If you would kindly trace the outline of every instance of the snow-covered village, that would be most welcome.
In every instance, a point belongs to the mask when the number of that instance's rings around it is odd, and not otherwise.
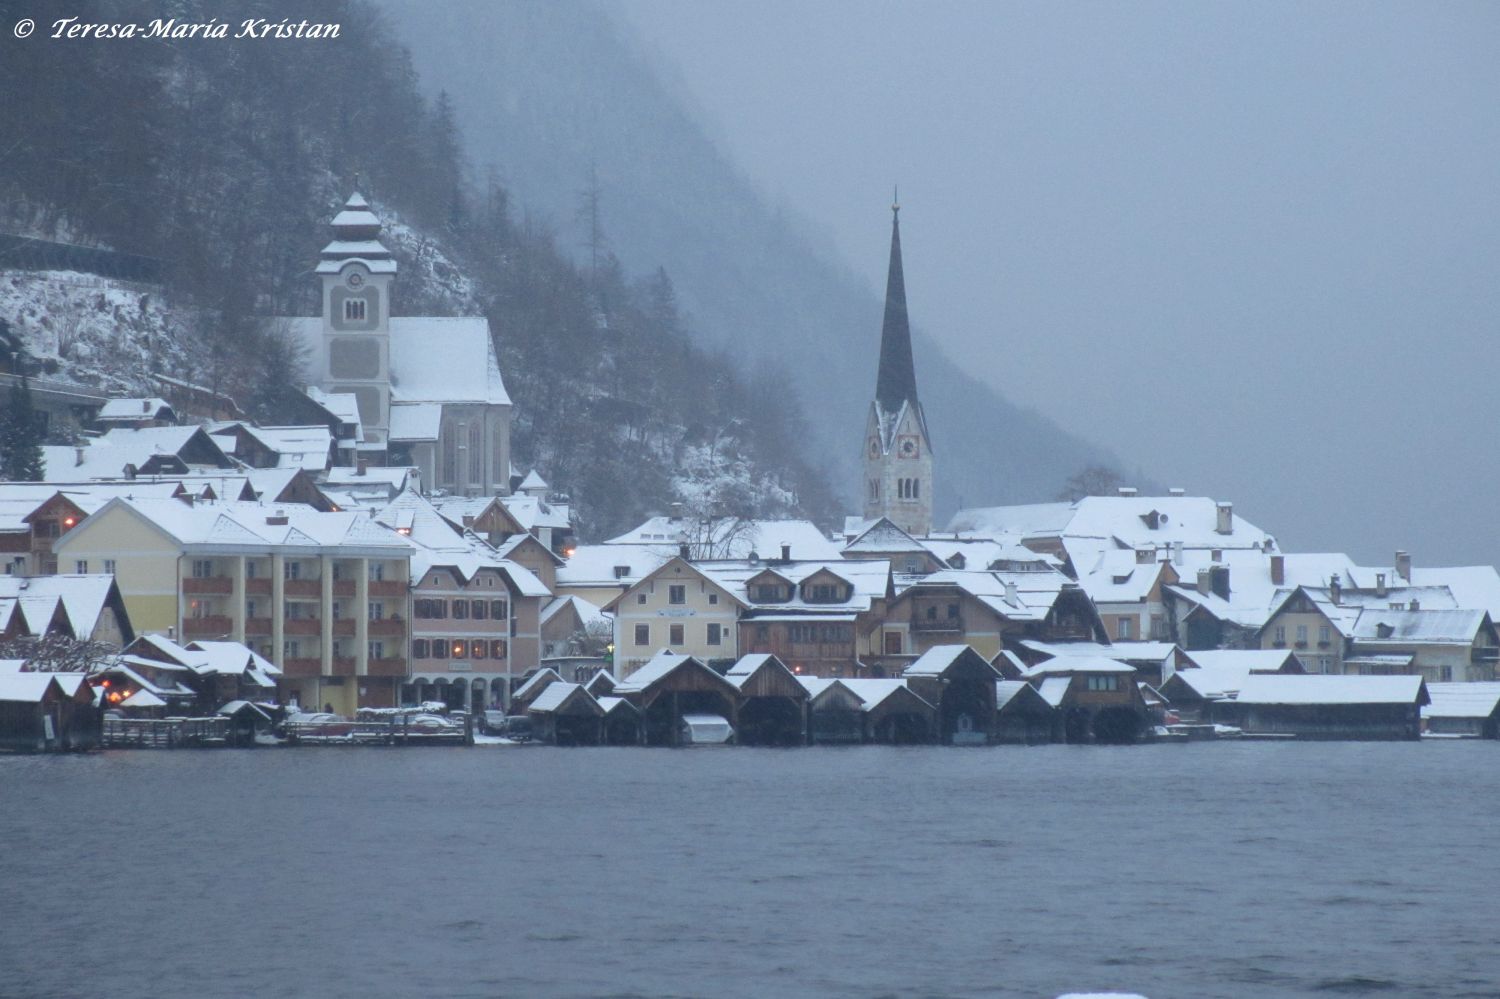
[[[1490,357],[1499,300],[1500,6],[1266,1],[1001,4],[986,0],[324,0],[23,0],[0,4],[0,881],[0,999],[368,999],[379,996],[892,999],[1307,999],[1331,994],[1463,999],[1500,996],[1487,830],[1500,792],[1500,468],[1486,448],[1500,414]]]
[[[934,478],[943,469],[925,420],[907,312],[898,205],[893,205],[884,319],[862,458],[863,507],[832,532],[807,521],[663,511],[616,538],[581,539],[546,469],[516,467],[509,437],[513,407],[485,318],[395,316],[400,273],[370,202],[356,192],[340,207],[314,268],[324,312],[282,321],[305,349],[306,379],[272,425],[258,425],[225,393],[159,376],[160,397],[111,399],[25,373],[34,346],[14,331],[6,461],[35,475],[1,484],[6,662],[0,673],[1,737],[11,749],[448,741],[597,745],[1114,742],[1257,737],[1331,739],[1495,738],[1500,717],[1500,574],[1491,566],[1425,566],[1401,549],[1384,565],[1364,566],[1339,553],[1287,551],[1226,500],[1128,487],[1067,501],[961,509],[944,525],[933,525]],[[26,421],[83,427],[73,445],[40,446],[16,431]]]

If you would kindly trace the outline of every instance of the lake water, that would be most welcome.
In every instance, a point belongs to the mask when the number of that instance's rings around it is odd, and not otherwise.
[[[327,749],[105,753],[81,757],[0,757],[0,997],[509,996],[1053,996],[1072,990],[1129,989],[1153,998],[1358,995],[1471,997],[1500,995],[1500,861],[1494,817],[1500,798],[1500,743],[1230,743],[1115,748],[1059,746],[981,750],[875,747],[784,750]]]

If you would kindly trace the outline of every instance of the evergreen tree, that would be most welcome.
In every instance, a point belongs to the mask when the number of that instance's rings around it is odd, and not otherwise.
[[[0,417],[0,478],[10,481],[40,481],[43,477],[43,455],[41,449],[41,422],[33,407],[28,377],[23,373],[18,381],[12,384],[7,405]]]

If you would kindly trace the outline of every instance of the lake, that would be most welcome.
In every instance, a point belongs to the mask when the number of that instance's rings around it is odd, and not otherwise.
[[[489,996],[924,996],[1047,997],[1070,991],[1131,990],[1153,998],[1359,995],[1472,997],[1500,995],[1500,862],[1492,831],[1500,789],[1500,743],[1228,743],[1136,747],[695,749],[468,748],[114,752],[72,757],[0,757],[0,997]]]

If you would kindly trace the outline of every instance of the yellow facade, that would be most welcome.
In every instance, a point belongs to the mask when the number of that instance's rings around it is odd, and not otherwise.
[[[134,628],[138,633],[153,632],[165,633],[178,625],[179,549],[175,541],[125,508],[113,507],[102,510],[59,539],[54,546],[60,565],[75,570],[82,561],[90,572],[113,571]]]

